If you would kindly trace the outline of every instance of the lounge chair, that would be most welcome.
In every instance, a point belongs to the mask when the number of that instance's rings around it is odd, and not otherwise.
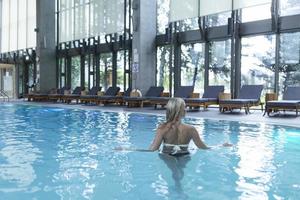
[[[218,104],[219,100],[219,94],[224,92],[224,86],[208,86],[203,95],[202,98],[185,98],[186,106],[193,107],[197,108],[202,106],[205,109],[207,109],[209,105]]]
[[[49,94],[48,96],[48,100],[57,102],[57,101],[61,100],[62,97],[66,91],[70,90],[70,88],[65,86],[66,87],[63,87],[59,89],[58,89],[56,94]]]
[[[191,98],[194,90],[194,86],[181,86],[175,91],[174,96],[175,97],[179,97],[184,99]],[[152,97],[150,98],[149,99],[151,104],[154,105],[155,109],[159,105],[163,107],[166,105],[171,97]]]
[[[129,97],[130,97],[130,94],[132,90],[133,89],[129,88],[124,92],[119,92],[116,96],[112,96],[105,102],[108,103],[112,103],[122,105],[125,103],[124,98]]]
[[[153,86],[149,88],[149,89],[146,93],[144,97],[134,97],[132,96],[128,97],[124,97],[124,101],[126,102],[128,107],[131,107],[137,105],[141,107],[143,107],[145,103],[150,103],[150,98],[156,97],[160,97],[163,92],[164,88],[165,87],[157,87]]]
[[[78,103],[78,101],[81,95],[81,92],[84,91],[85,88],[83,87],[77,87],[73,90],[72,94],[64,94],[61,98],[63,102],[67,103],[71,103],[72,100],[76,100],[76,103]]]
[[[265,111],[264,116],[267,112],[268,116],[270,116],[270,113],[279,111],[280,110],[286,111],[287,110],[295,110],[297,116],[300,109],[300,86],[296,86],[292,87],[287,87],[286,91],[284,92],[282,100],[270,101],[266,102]]]
[[[250,113],[250,107],[255,106],[262,105],[260,101],[261,93],[263,89],[263,85],[244,85],[240,90],[240,91],[239,95],[237,99],[219,99],[219,104],[220,112],[231,111],[233,111],[233,109],[240,109],[244,108],[245,109],[245,113],[248,114]],[[263,106],[262,109],[263,111]]]
[[[104,104],[109,103],[111,99],[117,96],[120,90],[120,88],[118,87],[109,87],[105,93],[103,94],[105,95],[99,96],[98,96],[96,101],[97,103],[98,104],[102,104],[100,103]]]
[[[99,92],[101,91],[102,87],[97,86],[93,86],[95,87],[92,87],[86,95],[80,95],[80,98],[79,99],[81,103],[87,103],[96,102],[98,93]]]
[[[25,99],[26,97],[28,101],[47,101],[48,99],[49,94],[55,94],[57,93],[57,89],[52,89],[50,90],[46,93],[42,93],[36,92],[38,93],[32,93],[25,95]]]

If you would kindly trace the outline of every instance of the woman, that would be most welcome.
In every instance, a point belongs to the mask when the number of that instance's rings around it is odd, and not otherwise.
[[[155,151],[159,149],[161,144],[163,143],[162,152],[170,155],[177,156],[184,155],[189,153],[188,146],[191,140],[193,140],[196,146],[200,149],[209,149],[209,147],[203,143],[203,142],[200,138],[198,133],[195,127],[182,123],[182,119],[185,115],[185,103],[183,99],[179,98],[173,98],[169,100],[169,101],[166,107],[166,122],[162,124],[158,127],[156,135],[150,147],[150,151]],[[226,143],[222,146],[231,146],[231,144]]]
[[[183,99],[179,98],[171,98],[168,102],[166,106],[166,122],[160,125],[157,130],[156,135],[149,149],[137,149],[125,148],[119,147],[114,150],[129,151],[137,151],[152,152],[158,150],[163,142],[162,154],[163,153],[173,156],[179,156],[189,154],[188,145],[192,139],[196,145],[200,149],[209,149],[209,147],[204,144],[202,140],[201,140],[197,131],[193,126],[182,123],[181,120],[185,115],[185,103]],[[233,146],[230,144],[226,143],[222,146]]]

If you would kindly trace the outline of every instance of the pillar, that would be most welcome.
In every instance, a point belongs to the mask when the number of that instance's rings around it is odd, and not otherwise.
[[[52,1],[46,0],[36,0],[37,18],[37,46],[36,50],[37,56],[37,63],[39,70],[40,79],[39,80],[40,92],[46,92],[53,88],[56,88],[56,54],[55,31],[55,1],[51,0]]]
[[[154,86],[156,77],[156,48],[155,44],[156,32],[156,0],[134,0],[132,5],[133,9],[133,31],[132,50],[133,62],[132,73],[133,71],[132,80],[132,87],[140,90],[144,94],[148,90],[150,86]]]

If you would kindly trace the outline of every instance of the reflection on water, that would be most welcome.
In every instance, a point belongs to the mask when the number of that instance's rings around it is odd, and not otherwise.
[[[270,136],[270,135],[264,133],[271,132],[262,124],[258,124],[260,125],[245,127],[241,128],[239,137],[237,145],[237,155],[239,156],[240,160],[237,167],[235,171],[240,176],[237,182],[237,191],[241,192],[240,199],[268,199],[268,191],[270,190],[272,177],[276,171],[276,167],[274,165],[274,142]]]
[[[32,124],[28,124],[24,121],[28,120],[25,117],[16,115],[14,114],[18,114],[18,110],[13,109],[11,113],[6,113],[0,109],[2,116],[0,119],[0,141],[1,139],[0,148],[0,182],[2,186],[0,189],[1,192],[15,192],[19,191],[34,192],[41,189],[38,187],[28,187],[36,181],[37,176],[34,165],[41,157],[41,152],[37,146],[31,141],[31,138],[34,137],[32,133],[24,133],[23,130],[34,129],[38,131]],[[10,107],[4,106],[8,109]]]
[[[16,190],[26,190],[28,186],[33,183],[36,178],[35,170],[32,165],[39,157],[39,150],[29,143],[26,144],[26,140],[21,142],[14,141],[11,145],[5,147],[0,150],[0,154],[3,160],[0,165],[0,179],[8,183],[14,183],[19,188]],[[0,188],[4,192],[13,192],[15,189],[7,188]]]
[[[159,156],[160,158],[166,165],[170,170],[172,174],[172,176],[175,186],[175,190],[180,199],[188,199],[188,195],[184,192],[181,181],[184,177],[184,171],[186,167],[187,164],[191,159],[190,155],[179,156],[179,157],[167,155],[167,154],[160,153]]]

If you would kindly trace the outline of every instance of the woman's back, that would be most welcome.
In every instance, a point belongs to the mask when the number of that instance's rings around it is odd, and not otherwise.
[[[181,119],[185,116],[185,104],[183,99],[177,98],[173,98],[169,100],[169,101],[166,107],[166,122],[159,126],[155,137],[149,149],[153,151],[158,150],[161,144],[163,143],[163,152],[174,155],[178,153],[188,153],[188,145],[191,139],[192,139],[197,147],[202,149],[206,149],[208,148],[201,140],[196,129],[192,126],[181,123]]]
[[[174,124],[167,123],[167,124],[160,125],[159,130],[160,128],[163,136],[163,147],[162,151],[165,153],[171,154],[184,153],[188,153],[188,145],[190,141],[192,138],[193,127],[190,126],[185,124],[178,123]]]

